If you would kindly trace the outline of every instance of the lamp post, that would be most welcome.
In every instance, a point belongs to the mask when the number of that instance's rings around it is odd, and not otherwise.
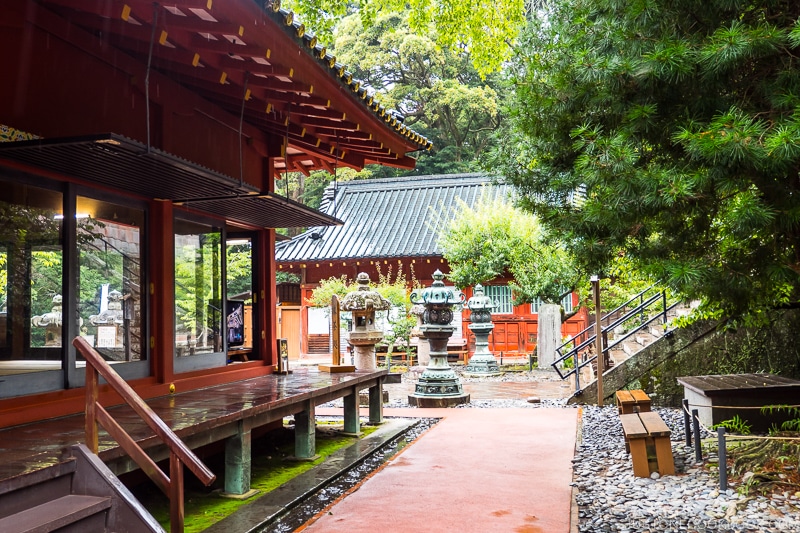
[[[476,335],[475,351],[465,369],[466,373],[479,376],[493,376],[502,374],[495,358],[488,348],[488,336],[494,329],[491,312],[495,306],[491,299],[485,295],[482,285],[477,284],[474,289],[474,294],[467,302],[466,306],[471,311],[469,329]]]
[[[423,324],[419,327],[430,347],[430,360],[415,386],[415,392],[408,397],[409,404],[418,407],[449,407],[470,402],[470,395],[464,393],[460,380],[447,361],[447,342],[457,328],[451,325],[453,317],[453,306],[464,302],[464,296],[460,292],[457,297],[443,284],[444,275],[438,270],[433,274],[434,282],[431,287],[411,293],[410,299],[413,304],[424,305]]]
[[[595,275],[590,280],[592,285],[595,310],[595,349],[597,356],[597,380],[598,406],[603,406],[604,393],[603,388],[604,359],[602,335],[601,312],[600,289],[600,284],[599,277]]]

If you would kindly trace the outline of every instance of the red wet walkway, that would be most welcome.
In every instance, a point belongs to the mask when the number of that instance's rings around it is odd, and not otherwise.
[[[572,466],[578,418],[578,409],[386,409],[386,416],[439,417],[443,419],[358,487],[306,526],[306,533],[366,532],[429,533],[569,533],[570,526]]]

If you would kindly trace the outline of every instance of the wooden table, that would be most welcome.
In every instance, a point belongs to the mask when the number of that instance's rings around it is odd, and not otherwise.
[[[778,424],[790,418],[786,413],[763,414],[759,408],[768,405],[800,405],[800,381],[772,374],[732,374],[730,375],[713,375],[680,377],[676,379],[684,388],[684,397],[689,401],[690,409],[697,409],[700,422],[707,427],[732,418],[737,415],[751,424],[753,431],[767,431],[772,424]]]

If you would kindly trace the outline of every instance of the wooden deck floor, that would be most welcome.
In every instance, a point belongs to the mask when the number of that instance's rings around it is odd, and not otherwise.
[[[386,370],[345,373],[321,373],[313,369],[301,369],[287,375],[270,375],[148,400],[148,405],[192,448],[220,440],[235,433],[239,421],[247,419],[256,427],[305,410],[309,404],[318,405],[379,385],[387,374]],[[84,441],[84,418],[82,414],[8,428],[0,430],[0,483],[60,462],[71,445]],[[127,406],[116,406],[108,410],[156,461],[167,456],[152,432]],[[118,475],[136,468],[113,440],[102,430],[100,436],[100,456]]]

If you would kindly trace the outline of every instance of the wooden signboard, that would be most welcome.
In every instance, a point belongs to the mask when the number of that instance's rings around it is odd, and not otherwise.
[[[332,365],[319,365],[319,370],[326,372],[351,372],[355,370],[355,367],[351,365],[343,365],[340,349],[340,332],[341,328],[340,321],[340,308],[338,296],[333,295],[331,301],[331,321],[332,343]]]

